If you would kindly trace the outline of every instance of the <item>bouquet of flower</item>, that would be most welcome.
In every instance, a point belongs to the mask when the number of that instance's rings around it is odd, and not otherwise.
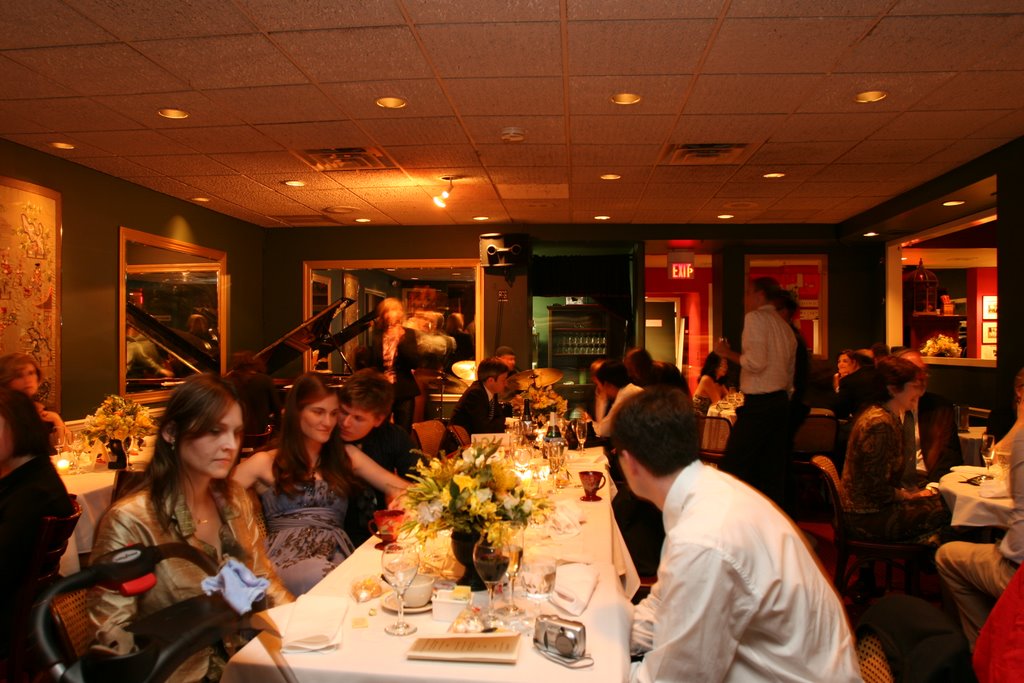
[[[443,529],[469,533],[476,532],[494,539],[500,532],[500,523],[515,522],[524,524],[547,507],[547,502],[533,486],[525,487],[520,483],[510,463],[505,461],[495,442],[483,441],[467,447],[461,454],[422,460],[417,465],[418,474],[412,477],[415,483],[406,491],[404,499],[410,518],[405,527],[422,538],[435,536],[437,532]]]
[[[961,356],[961,349],[957,341],[951,337],[940,334],[928,339],[920,349],[921,354],[925,356],[936,356],[953,357],[957,358]]]
[[[535,415],[539,414],[546,415],[553,410],[560,414],[564,414],[567,409],[567,400],[555,392],[551,386],[537,387],[531,386],[514,397],[511,402],[516,411],[521,412],[526,398],[531,401],[531,410]]]
[[[98,439],[104,443],[113,440],[121,440],[127,449],[133,439],[141,446],[144,437],[156,433],[156,427],[147,408],[129,399],[116,395],[108,395],[95,413],[86,417],[83,433],[91,446]]]

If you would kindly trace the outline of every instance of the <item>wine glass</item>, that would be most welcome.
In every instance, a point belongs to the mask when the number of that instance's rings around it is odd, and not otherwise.
[[[986,469],[986,477],[990,477],[989,471],[993,462],[994,454],[995,437],[991,434],[983,434],[981,441],[981,455],[984,461]]]
[[[415,633],[417,628],[404,620],[404,594],[418,573],[419,558],[415,545],[409,544],[390,543],[383,549],[381,561],[383,577],[394,590],[397,598],[398,610],[397,622],[384,627],[388,634],[401,636]]]
[[[572,427],[577,438],[578,444],[578,449],[580,452],[584,451],[588,432],[588,422],[583,418],[578,418],[573,421]]]
[[[501,624],[493,608],[493,595],[495,587],[503,578],[510,564],[510,558],[507,547],[502,541],[490,542],[485,535],[473,548],[473,557],[474,567],[486,586],[488,595],[488,610],[485,618],[488,628]]]
[[[509,604],[496,611],[503,616],[514,618],[520,616],[526,612],[515,604],[515,582],[520,569],[523,553],[525,529],[525,525],[513,523],[505,532],[507,536],[506,546],[508,558],[508,564],[505,572],[509,579]]]

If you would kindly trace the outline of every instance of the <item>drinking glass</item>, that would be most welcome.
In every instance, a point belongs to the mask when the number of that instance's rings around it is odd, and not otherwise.
[[[565,465],[565,445],[561,443],[553,442],[546,445],[546,452],[549,468],[549,477],[554,483],[556,489],[563,488],[566,482],[563,473]]]
[[[474,567],[486,586],[488,595],[488,609],[484,619],[488,627],[496,626],[501,624],[493,607],[493,595],[495,587],[503,578],[510,564],[510,559],[507,546],[501,541],[490,542],[485,535],[474,547],[473,552]]]
[[[578,449],[580,452],[584,451],[588,432],[588,422],[583,418],[576,418],[573,422],[572,427],[577,438],[578,442]]]
[[[405,544],[391,543],[383,549],[381,561],[383,577],[394,590],[397,598],[398,608],[398,616],[396,622],[385,627],[385,631],[389,634],[401,636],[415,633],[417,628],[404,620],[404,594],[418,573],[419,557],[415,546],[411,544]]]
[[[984,461],[986,468],[986,477],[990,476],[990,469],[993,462],[994,454],[995,437],[991,434],[983,434],[981,441],[981,455]]]
[[[544,555],[530,555],[523,561],[520,576],[525,591],[528,598],[539,602],[547,599],[552,591],[555,579],[556,569],[556,562],[554,558]]]
[[[521,524],[510,524],[505,532],[507,540],[506,545],[508,560],[506,571],[509,581],[509,604],[496,611],[504,617],[516,618],[524,614],[524,610],[515,605],[515,582],[520,569],[523,554],[525,530],[525,526]]]

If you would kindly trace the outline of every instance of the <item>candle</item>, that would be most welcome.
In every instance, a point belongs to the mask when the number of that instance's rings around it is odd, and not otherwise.
[[[70,467],[70,461],[65,458],[59,458],[56,463],[56,468],[60,474],[66,474]]]

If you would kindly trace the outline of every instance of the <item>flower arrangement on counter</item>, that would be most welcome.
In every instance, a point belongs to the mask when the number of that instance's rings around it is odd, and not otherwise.
[[[121,440],[129,448],[133,439],[138,445],[142,445],[144,437],[156,433],[156,427],[147,408],[129,399],[116,395],[109,395],[92,415],[86,416],[83,433],[91,446],[97,439],[105,444],[112,440]]]
[[[529,399],[531,403],[531,412],[535,415],[546,415],[553,410],[560,414],[564,414],[567,409],[567,400],[555,392],[552,386],[539,387],[531,386],[513,397],[511,403],[515,411],[521,414],[525,399]]]
[[[961,355],[961,349],[957,341],[952,337],[940,334],[928,339],[923,345],[920,350],[921,354],[925,356],[939,356],[959,358]]]
[[[540,496],[534,485],[520,483],[511,464],[505,460],[497,442],[481,441],[464,449],[461,454],[421,460],[417,466],[418,474],[411,476],[415,483],[406,491],[404,498],[409,517],[404,527],[422,538],[434,537],[438,531],[446,529],[466,533],[479,533],[493,539],[500,533],[500,524],[506,522],[526,523],[547,508],[547,499]]]

